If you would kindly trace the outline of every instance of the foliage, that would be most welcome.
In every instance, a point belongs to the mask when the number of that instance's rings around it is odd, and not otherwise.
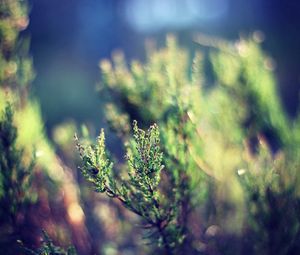
[[[32,190],[31,176],[34,165],[34,158],[29,162],[23,162],[23,150],[17,148],[16,144],[17,136],[17,130],[13,123],[13,113],[10,105],[7,105],[0,119],[0,152],[1,150],[0,159],[0,207],[1,229],[0,235],[1,240],[0,244],[1,250],[11,253],[17,252],[14,249],[15,243],[13,247],[9,246],[16,241],[21,236],[18,232],[18,225],[21,224],[20,219],[24,210],[28,209],[28,207],[36,198],[36,193]]]
[[[1,88],[8,88],[25,93],[26,88],[33,78],[32,65],[31,58],[27,55],[28,45],[28,41],[19,39],[19,33],[26,28],[28,24],[27,7],[27,1],[19,1],[3,0],[0,4],[0,46],[0,74]]]
[[[53,242],[45,231],[43,231],[43,238],[42,247],[40,248],[36,251],[26,248],[24,250],[25,253],[29,255],[76,255],[76,251],[75,251],[74,247],[69,247],[66,252],[64,249],[54,245]]]
[[[28,13],[27,0],[1,0],[0,5],[0,109],[3,113],[0,120],[0,251],[9,254],[18,254],[21,242],[27,247],[35,247],[37,243],[37,229],[44,228],[53,236],[61,230],[60,243],[66,243],[71,235],[79,254],[102,253],[127,253],[126,247],[121,247],[122,239],[129,239],[122,244],[129,247],[129,253],[148,254],[298,254],[300,250],[300,192],[299,188],[300,148],[300,113],[293,121],[286,115],[277,94],[272,61],[261,49],[259,34],[233,42],[229,42],[201,35],[195,37],[196,52],[189,52],[179,47],[174,36],[168,36],[165,48],[148,47],[145,62],[134,61],[127,63],[121,52],[113,54],[112,61],[104,60],[100,63],[102,78],[100,92],[106,103],[105,112],[108,126],[117,136],[118,148],[109,152],[111,135],[106,143],[103,129],[94,145],[75,137],[81,160],[81,172],[97,192],[108,195],[99,197],[89,192],[85,185],[69,169],[77,163],[70,142],[70,134],[76,130],[75,124],[71,122],[58,126],[54,133],[54,139],[65,163],[57,156],[45,135],[39,104],[29,96],[29,86],[34,76],[31,59],[28,53],[29,41],[19,35],[28,26]],[[42,246],[38,250],[25,249],[28,254],[76,254],[72,248],[67,251],[55,245],[45,231]],[[137,242],[134,226],[138,217],[148,246],[132,248]],[[100,222],[98,240],[95,235],[96,214],[105,215]],[[125,159],[116,160],[121,149],[126,149]],[[56,212],[58,220],[52,222],[52,211]],[[44,219],[32,220],[37,215]],[[108,239],[108,232],[115,232]]]
[[[276,251],[280,254],[289,254],[298,251],[297,241],[300,233],[298,213],[299,209],[299,188],[297,169],[299,169],[299,118],[294,121],[289,120],[281,106],[276,90],[271,61],[261,50],[256,38],[242,39],[234,44],[216,39],[200,36],[195,39],[201,49],[208,46],[208,59],[199,50],[195,54],[193,61],[189,61],[189,54],[178,47],[173,37],[167,37],[167,47],[159,50],[148,49],[147,61],[143,64],[135,61],[128,65],[121,53],[113,54],[113,61],[103,60],[100,64],[102,72],[102,83],[101,92],[106,96],[108,104],[105,112],[110,125],[124,142],[136,146],[129,158],[129,180],[124,180],[119,183],[114,173],[122,171],[122,167],[113,171],[113,165],[106,155],[104,143],[104,135],[102,131],[97,145],[85,147],[78,144],[83,163],[82,171],[88,180],[95,184],[96,190],[118,199],[133,212],[145,203],[144,198],[148,196],[147,189],[141,189],[150,178],[155,183],[159,180],[157,198],[149,200],[148,213],[155,207],[156,202],[175,205],[170,212],[177,242],[167,241],[171,249],[164,244],[165,252],[177,254],[204,252],[208,253],[212,248],[223,254],[251,254],[255,253],[272,254]],[[160,128],[160,150],[164,153],[160,160],[165,168],[152,177],[147,174],[154,169],[140,161],[144,158],[157,160],[157,156],[152,156],[152,152],[139,149],[144,143],[145,131],[138,131],[134,121],[133,141],[129,133],[129,122],[136,120],[144,127],[155,122]],[[128,206],[125,195],[133,184],[141,198],[131,200]],[[232,235],[240,241],[236,241],[235,251],[229,244],[229,239]],[[159,241],[150,236],[153,243],[159,248]],[[145,220],[148,215],[138,214]],[[209,70],[213,78],[206,77]],[[204,240],[212,236],[214,241]],[[132,176],[132,170],[138,171]]]
[[[127,208],[134,213],[141,217],[144,222],[144,227],[148,229],[150,235],[155,241],[159,247],[162,246],[169,255],[173,249],[182,239],[180,233],[180,229],[176,229],[176,222],[174,222],[176,214],[176,204],[170,204],[169,201],[163,198],[158,186],[160,179],[160,174],[163,169],[162,160],[163,155],[160,150],[159,143],[160,143],[158,126],[154,124],[146,131],[139,129],[135,121],[133,124],[133,139],[127,149],[127,153],[125,157],[128,163],[128,178],[117,182],[112,171],[113,165],[106,156],[103,129],[98,139],[97,145],[86,147],[77,142],[77,144],[83,163],[81,168],[82,172],[87,179],[94,184],[96,191],[105,193],[109,196],[118,200]]]
[[[1,205],[0,212],[0,251],[9,254],[19,254],[19,239],[23,242],[25,246],[35,246],[39,241],[39,232],[42,227],[48,229],[53,216],[44,208],[49,208],[58,195],[58,181],[67,183],[72,187],[72,178],[66,178],[62,165],[45,135],[44,126],[39,105],[29,91],[30,84],[35,76],[32,66],[32,60],[29,54],[29,39],[20,32],[25,30],[29,22],[28,17],[28,0],[0,0],[0,111],[5,113],[1,116],[0,155],[1,159],[0,188]],[[75,193],[71,201],[75,204],[77,198]],[[49,191],[51,196],[46,195]]]

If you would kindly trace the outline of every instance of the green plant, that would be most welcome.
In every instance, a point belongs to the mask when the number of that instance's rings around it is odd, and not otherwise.
[[[80,168],[83,175],[94,187],[96,191],[108,195],[99,197],[92,195],[78,177],[78,183],[69,169],[55,153],[45,136],[39,105],[28,96],[30,83],[33,79],[32,62],[28,54],[28,41],[18,36],[28,23],[27,0],[1,0],[0,5],[0,109],[3,113],[0,120],[0,251],[9,254],[21,253],[20,246],[33,247],[38,243],[37,229],[45,228],[51,236],[58,232],[66,244],[70,234],[79,253],[87,254],[92,253],[187,254],[298,254],[300,250],[300,192],[299,188],[300,150],[300,113],[293,121],[286,115],[277,94],[272,62],[261,50],[258,34],[233,42],[202,36],[195,37],[196,51],[192,53],[179,47],[174,36],[167,36],[166,47],[159,49],[148,47],[145,62],[133,61],[128,64],[121,52],[113,54],[112,60],[103,60],[100,64],[102,75],[100,90],[106,105],[104,110],[109,128],[116,133],[118,141],[126,151],[125,159],[116,160],[117,151],[107,149],[103,129],[95,144],[75,138],[82,163]],[[56,128],[54,136],[65,161],[72,166],[76,164],[69,140],[76,127],[74,123],[70,122]],[[25,249],[28,254],[75,254],[74,249],[65,250],[53,244],[49,236],[44,232],[42,247],[37,250]],[[143,236],[149,246],[132,247],[138,243],[134,226],[137,221],[142,226]],[[101,228],[100,233],[101,242],[93,236],[96,219]],[[51,213],[63,199],[57,221],[53,220]],[[33,211],[45,219],[33,221]],[[78,197],[80,192],[76,185],[81,185],[81,204]],[[98,244],[91,248],[91,239]],[[65,222],[71,225],[69,230]]]
[[[23,150],[18,148],[16,143],[17,137],[17,130],[13,123],[13,114],[11,106],[7,105],[0,119],[0,201],[0,216],[1,220],[0,243],[0,247],[2,251],[11,254],[16,253],[17,240],[21,238],[20,227],[22,223],[22,215],[29,206],[36,198],[36,194],[32,188],[31,177],[32,179],[32,172],[34,165],[34,157],[28,163],[24,162]]]
[[[53,242],[45,231],[43,231],[43,238],[42,247],[41,247],[35,251],[27,248],[24,248],[23,252],[26,254],[31,255],[76,255],[76,251],[75,250],[72,246],[67,249],[67,251],[66,251],[60,247],[54,245]]]
[[[104,60],[100,64],[102,72],[102,81],[101,92],[107,99],[106,115],[110,126],[125,144],[132,145],[127,171],[129,179],[122,180],[114,173],[125,171],[121,162],[114,168],[105,151],[103,130],[98,140],[98,144],[89,147],[78,144],[83,164],[82,171],[86,178],[94,184],[97,190],[120,200],[123,205],[140,216],[147,222],[147,215],[143,214],[139,206],[144,206],[147,190],[137,189],[150,179],[155,183],[160,179],[155,199],[151,195],[147,206],[149,213],[161,203],[175,207],[164,211],[171,215],[165,230],[171,225],[175,227],[171,232],[174,238],[165,238],[166,242],[160,242],[166,233],[162,233],[160,238],[150,234],[150,240],[157,248],[162,244],[165,253],[178,254],[203,252],[208,253],[213,249],[223,254],[251,254],[255,253],[274,254],[275,249],[281,254],[298,251],[297,241],[299,237],[298,201],[299,135],[299,120],[290,121],[281,106],[276,90],[270,60],[264,55],[255,39],[242,39],[234,44],[204,37],[196,37],[196,43],[209,45],[209,58],[205,59],[199,50],[191,62],[187,52],[177,47],[174,37],[167,37],[167,47],[159,50],[148,49],[147,61],[143,64],[135,61],[128,65],[120,53],[113,55],[113,61]],[[161,157],[155,156],[151,150],[143,150],[143,145],[147,144],[144,137],[150,137],[152,128],[147,132],[139,130],[134,121],[132,140],[129,127],[132,120],[136,120],[144,127],[156,122],[160,129],[160,149],[163,153]],[[147,174],[152,171],[151,166],[138,163],[144,157],[148,157],[150,162],[158,159],[165,166],[160,173],[156,171],[152,177]],[[203,70],[209,62],[214,84],[209,86],[209,82]],[[229,245],[230,235],[237,239],[234,248]],[[288,208],[288,217],[283,212],[284,206]],[[132,168],[136,171],[132,176]]]
[[[76,189],[71,175],[66,179],[66,172],[63,168],[63,163],[55,153],[46,136],[40,108],[35,98],[29,91],[30,85],[34,77],[34,72],[32,66],[32,60],[29,54],[29,39],[20,32],[25,30],[29,22],[28,17],[28,0],[0,0],[0,112],[6,112],[1,116],[0,155],[1,159],[0,184],[1,201],[0,238],[0,250],[9,254],[16,254],[20,246],[17,240],[21,240],[25,246],[31,247],[38,244],[40,229],[45,228],[52,235],[55,230],[49,231],[49,222],[57,220],[51,214],[44,218],[41,211],[52,206],[61,191],[69,196],[67,191]],[[77,196],[72,192],[72,199],[68,200],[70,204],[60,205],[68,210],[71,204],[78,204]],[[14,115],[8,105],[13,108]],[[68,182],[68,190],[64,186]],[[33,159],[35,164],[30,164]],[[51,196],[45,195],[49,192]],[[82,234],[77,230],[78,235]]]
[[[78,141],[77,145],[83,162],[81,169],[86,179],[93,183],[97,192],[105,193],[110,197],[114,198],[121,202],[125,207],[142,218],[145,227],[150,233],[151,237],[158,246],[163,248],[167,254],[171,254],[171,251],[176,248],[183,240],[182,230],[176,221],[177,211],[178,210],[176,202],[171,204],[169,199],[164,198],[158,186],[161,178],[161,171],[163,170],[162,159],[163,155],[160,150],[160,141],[158,128],[155,124],[146,131],[139,129],[136,122],[133,123],[133,139],[127,149],[126,159],[128,164],[128,175],[127,179],[120,179],[118,182],[113,172],[113,163],[107,158],[105,148],[105,141],[103,129],[98,139],[96,145],[90,146],[83,146]]]

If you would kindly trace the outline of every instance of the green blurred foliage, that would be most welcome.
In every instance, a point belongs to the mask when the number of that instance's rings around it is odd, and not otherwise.
[[[47,212],[48,208],[54,203],[59,192],[59,184],[66,180],[64,171],[53,149],[45,135],[43,122],[39,105],[35,99],[30,95],[29,88],[34,76],[32,65],[32,60],[28,53],[29,49],[29,39],[20,36],[20,32],[26,28],[29,22],[28,17],[28,2],[24,0],[0,0],[0,111],[5,113],[1,114],[0,149],[1,160],[0,174],[1,192],[0,251],[9,254],[19,254],[21,245],[29,246],[38,245],[42,226],[46,229],[52,228],[49,222],[55,221],[52,214]],[[48,217],[42,216],[45,211]],[[43,187],[39,184],[43,180]],[[52,196],[46,195],[50,191]]]
[[[103,59],[100,64],[102,75],[101,92],[106,98],[107,103],[106,114],[109,124],[125,143],[131,143],[130,122],[136,120],[144,127],[156,122],[160,128],[160,144],[163,155],[164,168],[160,182],[161,197],[176,205],[177,210],[174,223],[182,228],[183,242],[175,244],[175,248],[170,250],[164,246],[166,255],[169,252],[176,254],[204,252],[210,254],[296,254],[299,249],[297,243],[300,237],[299,212],[299,156],[300,151],[299,134],[299,117],[295,120],[290,120],[282,108],[277,92],[273,71],[272,60],[262,52],[257,36],[232,43],[213,38],[200,36],[195,39],[200,49],[206,47],[209,53],[206,59],[199,49],[194,55],[191,62],[187,51],[179,48],[174,37],[168,36],[167,47],[159,50],[149,47],[146,63],[134,61],[127,65],[123,54],[118,52],[113,55],[112,62]],[[213,77],[213,86],[207,86],[210,80],[204,71],[208,63]],[[234,246],[230,245],[231,238],[235,238]],[[138,167],[140,172],[147,171],[142,167]],[[96,175],[103,175],[100,168]],[[83,160],[83,164],[88,167],[89,163]],[[155,245],[159,247],[159,242],[153,241]],[[132,157],[140,158],[138,154]],[[91,180],[97,177],[90,176]]]
[[[28,6],[27,1],[9,0],[3,0],[0,4],[0,69],[3,73],[0,74],[0,110],[3,110],[8,100],[13,105],[15,112],[14,117],[14,121],[18,129],[18,137],[17,144],[25,150],[24,155],[30,158],[33,153],[33,147],[38,152],[37,163],[47,169],[50,161],[54,161],[54,157],[53,150],[45,138],[44,129],[44,124],[41,115],[39,104],[34,100],[30,99],[29,94],[29,87],[34,77],[34,72],[32,66],[32,60],[28,53],[29,49],[29,40],[19,36],[20,32],[26,28],[29,22],[28,17]],[[43,155],[42,160],[39,159],[42,153]]]
[[[32,186],[32,172],[34,165],[34,157],[32,157],[30,162],[24,162],[23,150],[17,148],[17,130],[13,123],[13,113],[10,105],[7,105],[4,112],[0,115],[0,149],[1,153],[0,160],[0,216],[1,220],[0,243],[1,251],[10,254],[14,254],[18,252],[16,247],[18,238],[21,238],[18,228],[22,221],[22,213],[29,208],[30,205],[37,200],[37,195]]]
[[[69,171],[79,160],[74,154],[75,143],[71,140],[78,127],[71,121],[58,125],[53,131],[54,145],[50,144],[45,132],[39,104],[29,93],[30,83],[34,77],[31,58],[28,54],[29,40],[21,38],[19,34],[28,24],[27,2],[19,0],[1,0],[0,5],[0,109],[3,114],[0,119],[0,250],[14,255],[21,244],[32,247],[40,244],[38,237],[41,228],[45,228],[58,243],[67,244],[71,237],[79,253],[124,254],[298,254],[300,250],[300,202],[299,198],[300,134],[300,113],[294,121],[288,118],[281,105],[277,92],[272,60],[262,52],[257,32],[253,37],[243,38],[236,42],[229,42],[203,36],[195,37],[198,49],[192,53],[179,47],[174,36],[167,36],[166,48],[158,49],[149,44],[145,62],[134,61],[127,63],[121,51],[113,54],[112,61],[104,60],[100,63],[102,77],[100,92],[106,103],[104,110],[110,130],[118,135],[118,148],[109,152],[105,145],[104,130],[100,134],[95,145],[91,145],[87,126],[82,126],[81,134],[85,139],[77,143],[82,161],[81,172],[99,193],[106,193],[107,197],[94,195],[76,172]],[[42,247],[36,251],[27,249],[32,254],[72,254],[53,244],[48,235],[44,233]],[[125,159],[117,159],[117,152],[126,151]],[[13,106],[14,115],[7,101]],[[137,224],[141,226],[142,231],[138,230]]]
[[[43,233],[43,238],[42,247],[41,247],[35,251],[27,248],[25,248],[23,252],[26,254],[31,255],[75,255],[77,254],[74,248],[75,247],[70,246],[66,251],[60,247],[54,245],[53,242],[45,231]]]

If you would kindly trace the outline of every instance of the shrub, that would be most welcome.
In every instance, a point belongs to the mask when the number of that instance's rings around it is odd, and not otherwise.
[[[97,192],[106,194],[118,212],[111,218],[111,205],[107,206],[109,214],[102,222],[100,238],[110,231],[104,227],[122,222],[116,228],[120,236],[135,235],[133,226],[138,219],[143,231],[144,244],[137,248],[131,248],[136,243],[127,237],[130,247],[129,252],[141,254],[298,254],[300,249],[300,210],[299,189],[300,143],[300,113],[293,121],[286,115],[277,94],[272,62],[262,51],[256,36],[242,39],[236,42],[229,42],[203,36],[196,36],[197,51],[189,52],[179,47],[174,36],[168,36],[163,49],[148,48],[145,62],[134,61],[127,63],[122,53],[114,54],[111,61],[103,60],[100,64],[102,75],[100,91],[106,103],[104,111],[110,131],[114,131],[125,155],[125,159],[120,159],[115,151],[106,149],[104,130],[93,145],[86,139],[76,140],[81,160],[81,172]],[[104,198],[91,195],[56,154],[45,137],[42,120],[38,104],[28,96],[30,83],[33,78],[32,63],[28,53],[28,42],[18,35],[28,24],[26,1],[4,0],[0,4],[0,108],[3,113],[0,118],[0,250],[8,254],[21,253],[20,244],[32,247],[38,243],[38,231],[44,227],[55,233],[61,231],[65,244],[70,231],[79,253],[87,254],[101,250],[105,255],[114,252],[124,253],[128,252],[121,244],[120,238],[110,242],[103,236],[100,248],[90,247],[94,236],[88,233],[86,225],[94,227],[90,214],[84,221],[84,213],[94,211],[95,200],[100,199],[100,208],[104,207]],[[55,140],[63,148],[66,161],[75,161],[67,141],[75,126],[71,123],[56,128]],[[74,248],[65,250],[53,244],[49,236],[44,231],[42,247],[36,250],[24,249],[28,254],[75,254]],[[61,197],[65,198],[55,221],[51,212]],[[45,219],[33,221],[33,212],[43,212],[43,207],[47,209]],[[77,184],[81,187],[83,203],[79,204]],[[123,207],[130,212],[130,216],[125,215]],[[77,162],[66,162],[72,166]],[[69,231],[65,221],[71,225]]]
[[[242,39],[234,44],[202,37],[195,39],[200,44],[209,41],[209,57],[205,58],[199,50],[190,62],[188,52],[179,48],[173,36],[167,38],[167,47],[159,50],[148,49],[147,61],[143,64],[137,61],[127,64],[121,52],[113,55],[113,61],[103,60],[100,64],[102,74],[101,93],[106,96],[107,104],[105,112],[110,126],[127,146],[127,168],[123,162],[114,165],[107,155],[104,143],[104,134],[102,130],[96,145],[78,145],[83,164],[81,170],[86,178],[94,184],[96,190],[118,200],[127,208],[141,217],[145,228],[154,229],[148,237],[155,250],[169,254],[193,254],[199,252],[229,254],[251,254],[255,253],[272,254],[290,254],[298,250],[299,220],[297,216],[299,211],[298,185],[299,153],[299,118],[294,121],[290,121],[282,108],[276,91],[275,82],[269,60],[262,52],[258,43],[253,39]],[[137,128],[137,122],[143,127],[151,125],[147,132]],[[130,124],[133,120],[133,134],[130,136]],[[207,71],[212,72],[212,79],[207,78]],[[230,242],[235,239],[234,246]],[[209,86],[209,80],[214,81]]]
[[[62,193],[67,194],[66,197],[70,197],[70,189],[72,193],[72,199],[67,200],[78,206],[78,198],[74,191],[74,181],[70,175],[66,178],[65,166],[54,152],[54,148],[50,145],[44,131],[44,126],[39,105],[29,90],[34,74],[32,66],[32,60],[29,54],[29,39],[19,34],[28,26],[28,2],[24,0],[0,0],[0,7],[0,135],[0,227],[0,251],[6,254],[19,254],[21,244],[31,247],[40,243],[39,238],[42,228],[49,230],[50,223],[57,222],[51,214],[50,209]],[[50,228],[51,234],[58,230]],[[59,205],[68,209],[70,205]],[[66,192],[66,182],[69,186]],[[48,192],[53,195],[48,197]],[[44,217],[45,213],[49,217]]]

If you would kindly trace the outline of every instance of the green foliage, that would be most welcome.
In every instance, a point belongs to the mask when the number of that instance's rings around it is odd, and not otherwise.
[[[247,167],[239,179],[245,192],[247,213],[248,211],[247,225],[250,231],[251,240],[254,245],[252,248],[254,252],[262,252],[268,254],[292,254],[298,251],[299,247],[300,228],[299,215],[300,206],[299,193],[299,177],[298,172],[300,163],[298,157],[294,157],[295,150],[292,152],[283,150],[279,153],[273,156],[265,140],[260,137],[257,155],[256,153],[251,160],[248,160]]]
[[[53,187],[49,193],[49,182],[53,186],[57,186],[58,180],[66,179],[62,168],[53,150],[45,136],[44,125],[38,103],[29,96],[29,86],[34,76],[31,57],[29,55],[29,40],[20,35],[20,32],[26,28],[29,22],[28,17],[28,0],[0,0],[0,112],[4,112],[0,120],[1,124],[0,131],[0,225],[0,249],[3,254],[20,254],[20,244],[18,240],[31,247],[37,244],[39,238],[38,233],[41,227],[48,228],[47,221],[51,221],[50,217],[45,217],[40,212],[41,208],[49,208],[48,196],[43,194],[51,193],[49,200],[55,200],[57,193],[53,192]],[[43,182],[42,188],[39,182]]]
[[[222,249],[221,254],[239,254],[239,250],[252,254],[289,254],[298,250],[297,241],[300,236],[299,205],[299,118],[295,121],[289,120],[280,104],[272,71],[272,62],[261,50],[256,38],[242,39],[233,44],[216,39],[200,36],[195,40],[202,47],[208,47],[209,56],[206,60],[199,50],[190,62],[189,54],[178,47],[173,37],[167,37],[167,47],[159,50],[149,48],[146,62],[142,64],[136,61],[128,65],[121,53],[114,54],[112,62],[104,59],[100,64],[102,75],[102,93],[106,95],[108,104],[106,113],[109,124],[125,143],[129,143],[131,147],[126,158],[129,162],[128,179],[120,181],[114,174],[112,162],[106,156],[103,131],[100,136],[100,143],[94,147],[84,147],[78,145],[83,161],[82,171],[88,179],[95,184],[97,190],[120,200],[124,206],[141,216],[144,220],[159,208],[157,215],[169,215],[170,220],[160,238],[166,236],[164,245],[165,251],[176,254],[193,253],[210,250],[210,243],[203,244],[203,238],[210,233],[211,225],[221,229],[222,235],[215,233],[215,249]],[[160,128],[160,133],[157,137],[162,156],[155,155],[150,146],[151,127],[147,132],[138,129],[134,121],[133,139],[129,138],[129,122],[136,119],[143,127],[156,122]],[[233,251],[229,244],[221,248],[221,244],[230,234],[239,239],[239,249]],[[205,63],[210,63],[214,84],[209,84],[209,80],[203,71]],[[147,190],[147,183],[159,188],[153,194]],[[195,223],[201,231],[207,233],[203,236],[195,231]],[[140,208],[147,206],[147,214]],[[164,165],[163,172],[159,170],[162,163]],[[153,236],[149,238],[159,244]]]
[[[102,130],[100,135],[97,139],[97,145],[92,146],[84,147],[79,143],[77,143],[78,150],[79,148],[80,155],[83,161],[83,165],[81,168],[82,172],[87,179],[89,181],[93,183],[97,192],[110,192],[111,188],[114,188],[114,183],[110,188],[111,180],[112,180],[111,175],[113,165],[107,158],[105,150],[105,142],[104,131]]]
[[[29,45],[25,40],[21,41],[19,38],[19,33],[26,28],[28,24],[27,7],[27,1],[6,0],[2,0],[0,4],[0,58],[0,87],[7,88],[24,92],[29,83],[32,81],[33,76],[32,62],[27,53]]]
[[[145,63],[134,61],[127,63],[122,53],[113,54],[112,61],[104,60],[100,64],[102,73],[101,94],[106,96],[105,114],[111,130],[115,132],[126,149],[125,160],[112,160],[115,151],[107,152],[103,129],[94,145],[76,141],[82,162],[81,171],[97,192],[103,193],[114,200],[117,208],[122,206],[139,217],[148,243],[153,244],[143,251],[152,254],[300,254],[300,185],[299,181],[300,157],[300,113],[295,120],[290,120],[284,111],[277,93],[272,60],[263,53],[256,35],[252,38],[243,38],[233,43],[203,36],[195,37],[198,48],[193,54],[179,47],[174,37],[168,35],[165,49],[148,48]],[[27,0],[0,0],[0,110],[4,112],[0,119],[0,249],[5,254],[20,254],[18,239],[22,240],[34,232],[29,217],[25,212],[36,198],[32,176],[33,169],[46,170],[50,177],[57,182],[67,179],[68,185],[63,190],[65,200],[69,202],[66,209],[69,220],[76,223],[74,237],[80,225],[85,234],[83,211],[78,203],[75,185],[61,167],[55,154],[45,138],[40,110],[36,102],[28,99],[28,87],[34,76],[31,59],[28,55],[29,41],[20,38],[19,33],[28,26],[28,15]],[[73,159],[68,141],[75,128],[74,124],[70,123],[57,129],[55,139],[69,159]],[[28,254],[75,254],[74,249],[64,250],[54,245],[45,232],[42,247],[36,251],[25,249]],[[42,207],[47,211],[50,207],[45,194],[51,193],[44,187],[40,188]],[[102,250],[115,251],[116,244],[103,242]],[[27,233],[19,226],[26,222]],[[6,105],[7,100],[13,104],[14,114],[10,105]],[[133,121],[132,135],[130,127]],[[205,47],[206,54],[201,51]]]
[[[75,255],[77,254],[74,248],[75,247],[70,246],[66,251],[60,247],[54,245],[53,242],[45,231],[43,231],[43,238],[42,247],[41,247],[35,251],[27,248],[24,249],[25,254],[32,255]]]
[[[211,55],[217,81],[221,87],[217,90],[223,89],[224,97],[239,102],[236,108],[231,103],[224,107],[221,113],[225,116],[230,116],[229,111],[240,108],[243,114],[236,117],[235,121],[226,132],[227,137],[239,130],[240,143],[244,141],[244,146],[239,149],[243,154],[242,159],[237,167],[241,186],[244,192],[246,209],[245,221],[251,241],[248,248],[254,253],[273,254],[289,254],[295,252],[299,249],[297,243],[299,239],[299,220],[297,216],[299,211],[299,177],[298,170],[300,165],[299,158],[300,149],[298,137],[297,121],[290,121],[282,108],[276,90],[275,83],[269,59],[263,55],[257,43],[253,40],[242,40],[237,43],[237,50],[230,50],[221,48],[221,52],[215,52]],[[231,69],[227,68],[226,63],[235,68]],[[221,118],[222,123],[219,125],[225,126]]]
[[[10,105],[8,105],[5,110],[1,118],[0,127],[1,141],[0,145],[1,157],[1,190],[1,199],[5,198],[7,202],[10,201],[15,204],[11,207],[15,209],[19,207],[16,204],[20,205],[23,201],[27,199],[28,194],[24,194],[24,191],[29,189],[30,185],[30,180],[29,176],[31,172],[34,165],[34,160],[31,160],[27,167],[24,166],[24,162],[22,162],[22,150],[18,149],[16,145],[17,134],[17,130],[13,123],[13,113]],[[14,214],[14,210],[10,212]]]
[[[0,213],[1,223],[0,239],[1,237],[0,248],[3,251],[10,250],[10,253],[14,253],[16,239],[20,237],[18,231],[18,225],[21,223],[19,218],[32,202],[36,199],[36,195],[31,186],[32,170],[34,166],[34,157],[30,162],[24,163],[23,150],[18,148],[16,144],[17,136],[17,130],[13,123],[13,112],[11,106],[7,105],[0,119],[0,197]]]
[[[218,83],[225,88],[226,93],[231,94],[231,97],[234,97],[244,109],[244,116],[240,120],[248,130],[248,136],[254,136],[258,133],[263,132],[273,132],[280,145],[288,139],[288,120],[280,104],[276,89],[272,71],[271,60],[263,55],[256,41],[243,39],[238,42],[236,51],[211,53],[211,57]],[[228,72],[226,64],[234,68]]]
[[[182,242],[182,238],[180,235],[180,229],[176,229],[174,219],[176,212],[176,205],[169,204],[169,200],[163,199],[159,186],[162,169],[163,171],[162,159],[163,155],[160,149],[160,145],[159,131],[156,124],[152,125],[147,131],[138,128],[137,122],[133,122],[133,137],[127,149],[126,159],[128,164],[127,170],[128,176],[122,178],[118,181],[112,172],[113,165],[106,155],[103,129],[97,140],[97,145],[82,146],[79,142],[77,144],[83,164],[81,170],[86,179],[94,184],[96,191],[105,193],[110,197],[114,198],[120,201],[124,206],[137,215],[141,217],[144,222],[144,226],[150,233],[151,238],[155,240],[156,246],[161,247],[169,254],[175,248],[177,243]]]

